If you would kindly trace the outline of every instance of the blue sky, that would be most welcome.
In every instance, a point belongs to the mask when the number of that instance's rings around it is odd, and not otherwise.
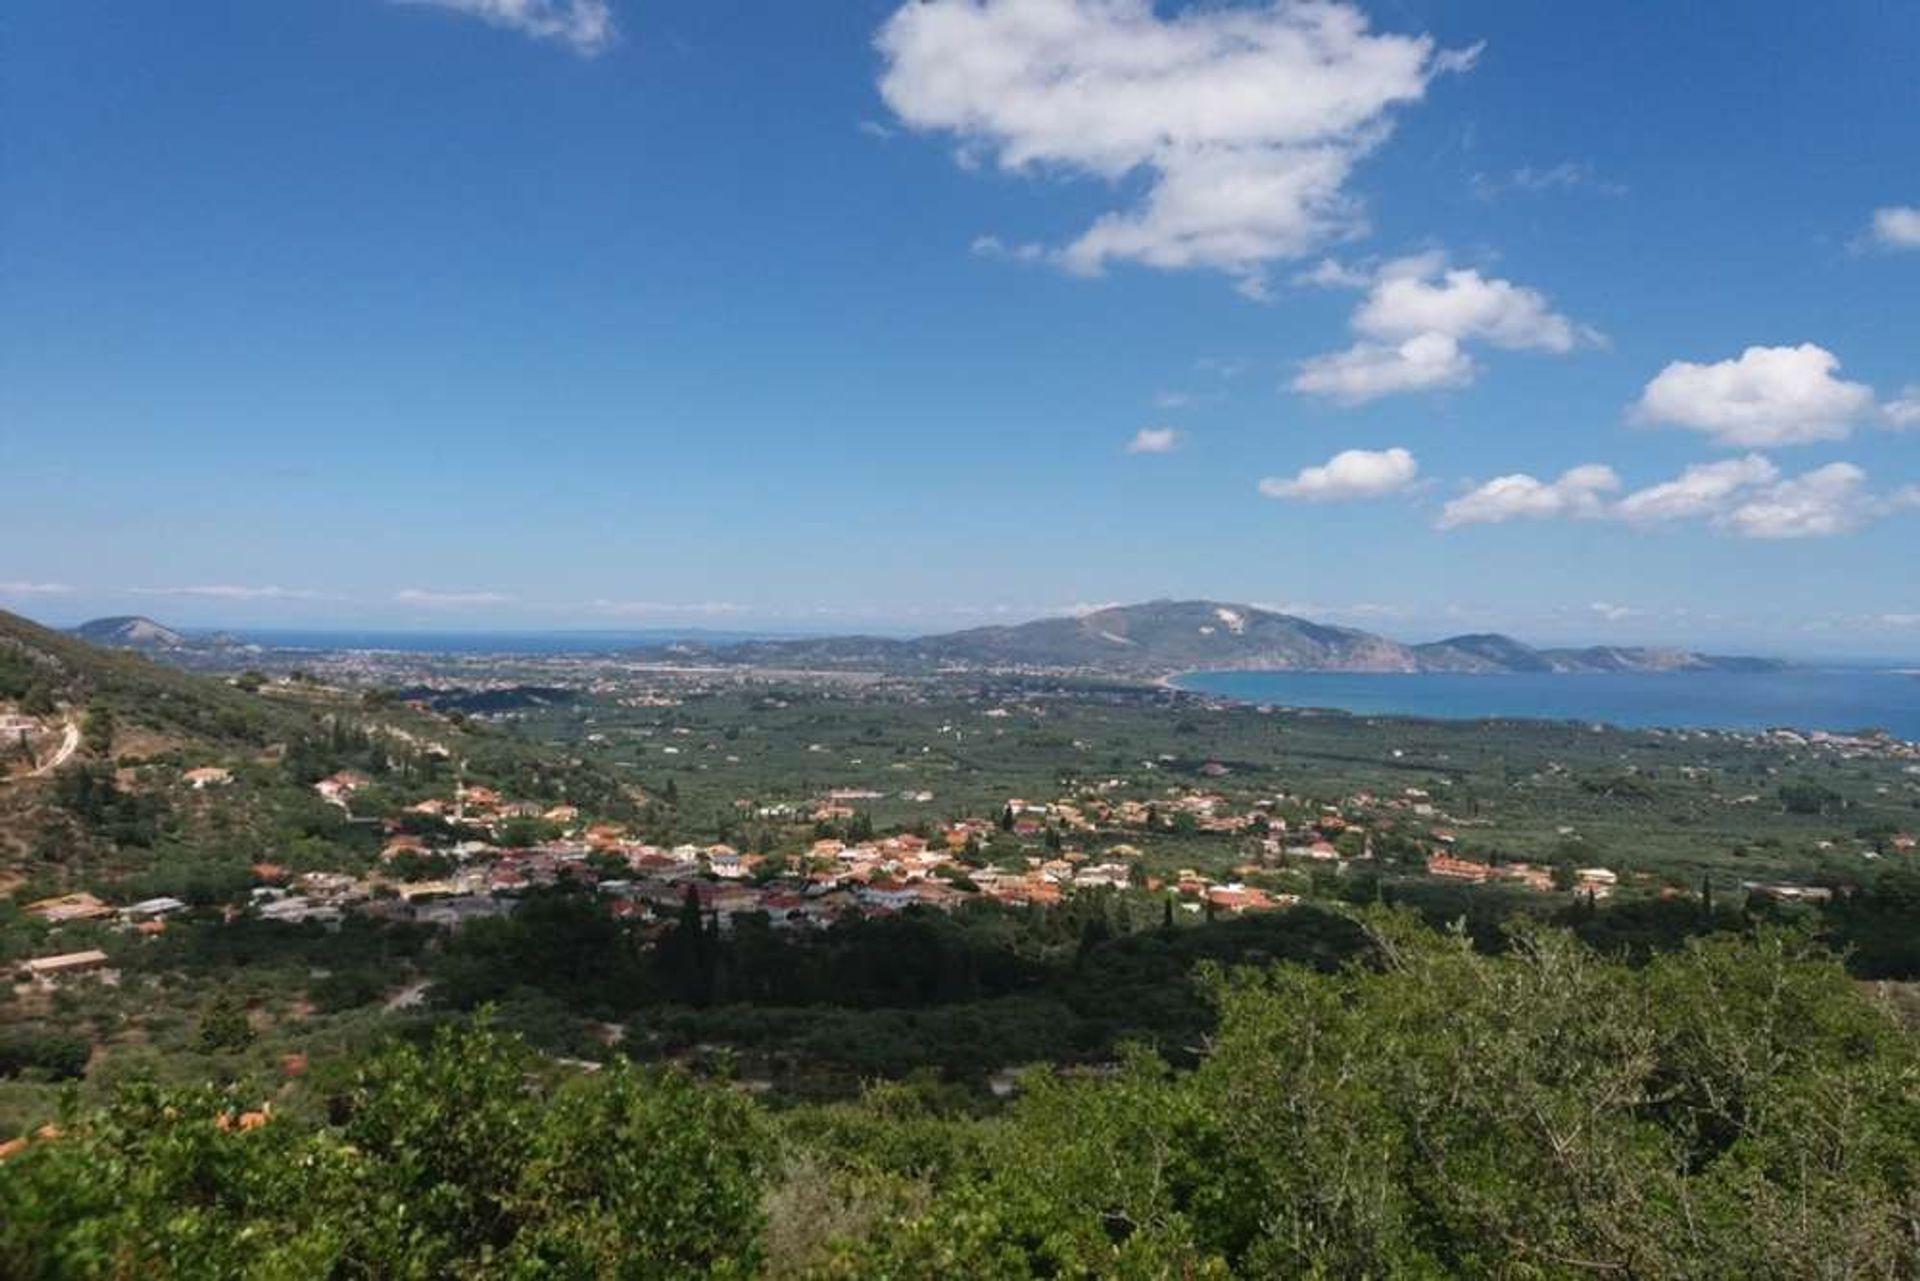
[[[1920,6],[1439,3],[1187,6],[1115,0],[790,4],[649,0],[185,0],[165,5],[29,0],[0,11],[8,74],[0,83],[0,606],[57,622],[132,610],[185,624],[466,628],[662,626],[939,629],[1111,601],[1199,595],[1282,607],[1411,639],[1497,627],[1529,638],[1728,645],[1795,653],[1920,655]]]

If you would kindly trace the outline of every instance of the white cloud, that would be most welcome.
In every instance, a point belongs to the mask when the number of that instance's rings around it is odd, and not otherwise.
[[[1231,272],[1253,293],[1262,290],[1265,263],[1306,254],[1364,229],[1363,213],[1344,187],[1356,162],[1387,136],[1391,108],[1420,99],[1435,74],[1467,68],[1477,51],[1437,52],[1430,37],[1373,33],[1363,12],[1349,4],[1278,1],[1255,7],[1201,7],[1161,17],[1150,0],[926,0],[901,6],[875,36],[885,67],[878,87],[889,106],[909,128],[955,134],[964,164],[992,157],[1004,171],[1120,179],[1143,173],[1148,189],[1135,207],[1107,212],[1051,257],[1070,270],[1096,274],[1112,261],[1130,261],[1165,269],[1206,268]]]
[[[1873,520],[1920,505],[1920,486],[1908,486],[1883,496],[1868,491],[1866,473],[1854,464],[1838,461],[1786,479],[1767,457],[1754,454],[1689,467],[1676,479],[1639,489],[1614,502],[1603,496],[1620,484],[1610,468],[1591,465],[1572,470],[1551,484],[1525,474],[1502,477],[1447,505],[1438,524],[1443,528],[1521,518],[1569,517],[1625,522],[1643,527],[1683,520],[1703,521],[1725,532],[1754,539],[1786,539],[1829,536],[1850,532]]]
[[[1639,421],[1672,424],[1705,432],[1724,444],[1741,447],[1776,446],[1846,438],[1854,421],[1872,410],[1875,399],[1869,386],[1836,378],[1839,361],[1831,352],[1812,343],[1789,347],[1748,347],[1739,357],[1708,364],[1673,361],[1648,383],[1633,413]]]
[[[1326,502],[1379,497],[1407,490],[1417,478],[1419,470],[1415,457],[1406,449],[1397,447],[1379,451],[1353,449],[1339,452],[1325,464],[1304,468],[1292,479],[1270,477],[1259,481],[1259,492],[1268,497],[1316,502]]]
[[[452,592],[418,588],[405,588],[395,593],[394,600],[401,604],[430,607],[488,606],[509,603],[512,598],[504,594],[488,591]]]
[[[1329,397],[1346,404],[1359,404],[1385,395],[1470,385],[1477,375],[1477,367],[1455,339],[1445,334],[1422,334],[1395,346],[1363,341],[1346,350],[1315,356],[1303,361],[1290,386],[1296,391]]]
[[[1507,349],[1533,349],[1565,354],[1582,341],[1583,333],[1569,319],[1553,311],[1544,295],[1533,289],[1499,279],[1489,279],[1472,269],[1444,270],[1434,277],[1426,259],[1403,261],[1410,270],[1400,270],[1390,263],[1352,319],[1353,327],[1364,336],[1385,341],[1403,341],[1423,335],[1442,334],[1458,339],[1478,338]]]
[[[395,3],[442,9],[475,17],[493,26],[539,39],[565,44],[583,56],[593,56],[614,44],[618,34],[608,0],[391,0]]]
[[[996,236],[982,235],[974,238],[970,245],[970,251],[977,256],[1019,262],[1039,262],[1047,259],[1048,251],[1044,246],[1034,243],[1009,244]]]
[[[1372,272],[1330,258],[1323,258],[1312,267],[1297,273],[1291,278],[1295,285],[1323,288],[1364,288],[1373,280]]]
[[[1900,396],[1882,405],[1882,413],[1888,425],[1897,429],[1920,426],[1920,385],[1909,385],[1901,392]]]
[[[327,599],[321,592],[303,589],[290,589],[272,585],[258,586],[227,584],[150,587],[137,587],[129,589],[135,595],[176,596],[231,600],[314,600]]]
[[[1125,452],[1129,454],[1166,454],[1174,451],[1182,441],[1182,434],[1174,428],[1141,428],[1126,445]]]
[[[1613,512],[1626,522],[1646,524],[1714,515],[1724,510],[1730,498],[1742,490],[1776,481],[1779,471],[1768,459],[1756,453],[1743,457],[1687,467],[1677,479],[1637,490],[1619,501]]]
[[[1476,339],[1503,348],[1565,353],[1599,336],[1555,311],[1541,292],[1468,269],[1449,269],[1442,254],[1429,253],[1389,261],[1367,278],[1371,287],[1350,321],[1361,340],[1347,350],[1315,356],[1303,362],[1291,385],[1296,391],[1326,396],[1351,404],[1391,394],[1469,385],[1477,375],[1477,366],[1461,344]],[[1350,283],[1359,273],[1325,261],[1308,275],[1316,283]]]
[[[1877,513],[1865,492],[1866,472],[1851,463],[1837,462],[1810,471],[1799,477],[1777,483],[1730,508],[1718,521],[1726,528],[1745,537],[1767,539],[1790,539],[1825,536],[1849,532]]]
[[[1610,466],[1586,464],[1572,468],[1550,483],[1521,472],[1499,477],[1446,504],[1438,524],[1443,530],[1471,524],[1500,523],[1514,519],[1541,519],[1566,516],[1593,519],[1606,514],[1603,495],[1619,488],[1620,479]]]
[[[1899,249],[1920,249],[1920,206],[1891,206],[1875,209],[1872,223],[1874,239],[1884,247]]]
[[[1640,616],[1642,611],[1630,606],[1606,602],[1592,602],[1588,608],[1591,614],[1605,621],[1612,622],[1623,621]]]
[[[67,594],[75,590],[70,585],[59,583],[23,581],[0,582],[0,595],[14,595],[18,596]]]

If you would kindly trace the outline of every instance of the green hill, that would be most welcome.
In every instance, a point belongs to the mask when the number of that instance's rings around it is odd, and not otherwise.
[[[257,744],[288,732],[307,719],[292,710],[219,681],[185,673],[128,650],[104,648],[81,637],[45,627],[17,615],[0,610],[0,698],[31,704],[44,712],[108,713],[118,725],[218,744]]]
[[[0,889],[22,883],[57,891],[81,886],[215,897],[247,883],[250,864],[263,859],[322,870],[361,863],[378,848],[379,818],[409,801],[452,792],[454,774],[550,804],[565,798],[596,814],[617,815],[632,805],[623,787],[606,775],[541,746],[449,716],[297,680],[268,684],[189,673],[128,650],[109,649],[0,611],[0,714],[36,728],[10,743],[0,778]],[[319,779],[349,769],[370,780],[356,815],[321,801],[312,788]],[[222,771],[228,780],[210,788],[192,782],[193,770]]]

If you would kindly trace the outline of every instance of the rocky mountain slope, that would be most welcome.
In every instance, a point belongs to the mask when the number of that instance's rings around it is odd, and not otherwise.
[[[153,620],[142,616],[116,616],[91,620],[73,629],[73,634],[93,644],[119,648],[146,649],[172,649],[186,647],[190,642],[186,635]]]

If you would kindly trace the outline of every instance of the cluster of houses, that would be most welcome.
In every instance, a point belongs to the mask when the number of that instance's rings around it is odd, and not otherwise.
[[[1238,805],[1206,786],[1169,789],[1153,800],[1121,796],[1119,780],[1048,802],[1009,797],[998,813],[864,839],[821,838],[784,854],[754,853],[723,844],[660,846],[636,839],[622,824],[587,821],[576,807],[514,800],[489,787],[461,783],[450,798],[423,800],[381,820],[387,834],[378,864],[363,876],[329,870],[296,874],[263,860],[248,902],[224,910],[276,921],[333,923],[351,912],[443,926],[510,912],[522,891],[567,880],[593,886],[623,919],[671,919],[692,901],[724,930],[747,914],[763,914],[776,929],[818,927],[849,916],[882,915],[917,907],[950,910],[973,900],[1047,907],[1079,892],[1135,888],[1167,894],[1183,911],[1232,914],[1288,907],[1298,899],[1252,882],[1288,863],[1324,866],[1334,872],[1373,858],[1376,831],[1416,832],[1432,877],[1611,897],[1620,880],[1604,866],[1574,869],[1571,886],[1547,867],[1520,861],[1482,863],[1456,854],[1450,820],[1419,787],[1381,798],[1365,791],[1325,806],[1281,796]],[[1167,878],[1148,874],[1134,835],[1169,831],[1236,837],[1246,860],[1221,879],[1186,868]],[[28,910],[48,921],[110,921],[123,929],[157,933],[185,904],[169,897],[116,908],[87,893],[33,903]],[[785,817],[846,818],[875,794],[844,788],[790,809]],[[345,809],[372,780],[345,769],[315,783],[316,795]],[[44,981],[105,966],[86,953],[37,959],[32,976]],[[226,787],[234,777],[224,768],[206,766],[183,773],[182,782],[193,789]],[[513,847],[513,820],[538,819],[552,838]],[[434,826],[408,819],[447,819],[462,834],[456,839],[418,835]]]
[[[50,924],[96,923],[124,931],[150,935],[164,929],[167,918],[187,909],[187,904],[173,897],[157,897],[120,907],[114,907],[90,892],[75,892],[26,904],[26,913]],[[85,976],[112,982],[117,978],[105,951],[95,948],[29,958],[17,966],[16,978],[42,988],[52,988],[65,980]]]
[[[113,924],[123,929],[152,933],[159,932],[166,919],[186,909],[188,904],[174,897],[157,897],[120,907],[112,906],[92,893],[81,891],[40,900],[26,905],[26,913],[54,925],[78,922],[96,922]]]
[[[1526,861],[1482,862],[1459,857],[1442,850],[1431,853],[1426,862],[1427,873],[1436,877],[1467,881],[1473,883],[1503,882],[1515,884],[1540,892],[1550,892],[1556,889],[1553,870]],[[1573,868],[1569,887],[1574,893],[1594,899],[1604,899],[1612,896],[1619,885],[1619,873],[1604,867]]]

